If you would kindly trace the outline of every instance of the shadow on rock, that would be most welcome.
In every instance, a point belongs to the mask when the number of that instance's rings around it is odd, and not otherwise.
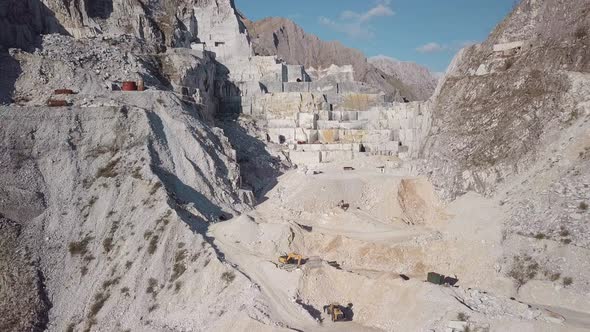
[[[239,88],[229,80],[229,70],[224,66],[218,63],[217,67],[218,75],[216,90],[216,94],[220,102],[217,118],[217,125],[223,129],[237,155],[237,161],[240,166],[240,173],[242,181],[242,188],[253,191],[258,203],[263,202],[267,193],[278,183],[277,178],[283,174],[288,167],[281,159],[268,152],[266,143],[255,135],[261,132],[254,121],[241,120],[239,116],[243,113],[241,92]]]
[[[0,53],[0,105],[5,104],[9,104],[14,102],[13,98],[15,90],[15,85],[18,78],[22,72],[20,64],[18,61],[8,54],[4,53]]]
[[[67,35],[69,34],[56,18],[55,13],[48,8],[44,3],[39,0],[31,0],[27,1],[19,0],[5,0],[0,2],[0,45],[6,48],[20,48],[28,52],[41,47],[41,42],[40,35],[45,34],[57,33]]]

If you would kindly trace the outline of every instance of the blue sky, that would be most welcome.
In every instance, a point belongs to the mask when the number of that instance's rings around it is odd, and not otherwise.
[[[328,0],[235,0],[237,6],[249,19],[256,20],[271,16],[280,16],[290,18],[309,32],[325,40],[338,40],[347,46],[359,49],[369,56],[383,55],[406,61],[412,61],[426,66],[436,72],[443,72],[457,51],[464,45],[485,40],[491,31],[513,8],[516,0]]]

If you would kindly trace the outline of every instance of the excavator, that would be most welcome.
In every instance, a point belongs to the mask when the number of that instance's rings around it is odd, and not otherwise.
[[[332,303],[323,307],[324,312],[329,314],[330,315],[333,322],[342,321],[344,321],[346,318],[341,305],[337,303]]]
[[[285,255],[279,256],[279,263],[284,264],[295,264],[296,261],[297,263],[297,267],[300,267],[303,259],[302,255],[295,253],[290,253]]]

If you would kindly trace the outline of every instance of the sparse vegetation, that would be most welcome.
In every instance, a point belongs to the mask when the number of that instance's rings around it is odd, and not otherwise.
[[[563,283],[564,287],[567,287],[573,284],[573,278],[569,277],[564,277],[563,279]]]
[[[88,251],[88,246],[90,242],[95,238],[88,235],[78,242],[70,242],[69,246],[68,246],[70,254],[72,255],[76,255],[85,256]]]
[[[152,305],[148,308],[148,312],[152,312],[158,308],[159,306],[158,304],[154,304]]]
[[[109,153],[112,155],[116,154],[119,150],[115,145],[111,145],[113,146],[99,146],[90,150],[87,155],[86,158],[97,158],[102,155]]]
[[[102,177],[107,178],[113,178],[117,176],[118,176],[118,174],[116,170],[116,168],[121,158],[117,158],[112,160],[104,167],[99,169],[96,175],[97,179]]]
[[[545,270],[544,274],[549,280],[554,282],[558,280],[560,280],[559,279],[561,275],[559,272],[553,272]]]
[[[138,166],[139,167],[134,168],[133,172],[132,173],[132,177],[139,180],[143,180],[143,175],[142,177],[141,170],[142,168]]]
[[[508,275],[516,281],[517,285],[517,288],[519,288],[530,280],[536,277],[539,269],[539,265],[531,256],[524,254],[523,255],[514,257],[511,269],[508,274]]]
[[[585,202],[581,202],[578,207],[580,211],[581,210],[584,211],[588,210],[588,204]]]
[[[149,240],[153,234],[153,232],[151,231],[146,231],[144,234],[144,238],[145,240]]]
[[[98,198],[97,196],[92,196],[89,201],[88,204],[89,207],[91,207],[97,202]]]
[[[180,290],[183,284],[182,281],[176,281],[175,284],[175,293],[178,293]]]
[[[152,187],[149,193],[151,194],[149,195],[153,195],[162,187],[162,183],[160,182],[156,182]]]
[[[235,274],[231,271],[227,271],[223,273],[222,272],[221,279],[224,281],[229,284],[230,283],[235,279]]]
[[[126,269],[128,270],[132,267],[133,263],[132,261],[127,261],[125,264]]]
[[[158,283],[156,279],[154,278],[150,278],[148,281],[148,286],[146,289],[146,293],[152,295],[154,299],[156,298],[158,291],[157,292],[158,284]]]
[[[174,281],[180,277],[186,271],[186,267],[184,263],[184,259],[185,260],[187,255],[187,251],[186,249],[182,249],[177,252],[175,258],[175,263],[173,269],[173,273],[170,279],[171,282]]]
[[[157,249],[159,238],[159,236],[158,235],[154,235],[151,239],[147,250],[150,255],[153,255]]]
[[[568,230],[563,226],[561,226],[560,231],[560,236],[565,237],[569,236],[570,234],[569,230]]]
[[[105,252],[108,253],[113,249],[113,243],[114,239],[111,237],[109,237],[103,240],[103,247]]]
[[[131,296],[130,295],[130,289],[128,287],[124,287],[122,288],[121,289],[121,294],[122,294],[127,297]]]
[[[193,254],[190,259],[191,262],[195,262],[200,256],[200,253],[198,252],[194,254]]]
[[[587,36],[588,32],[588,28],[584,26],[580,26],[576,29],[575,34],[576,39],[583,39]]]
[[[85,329],[84,328],[83,332],[91,332],[92,327],[95,325],[96,325],[97,322],[95,318],[90,318],[87,322]]]
[[[102,308],[110,296],[110,293],[101,292],[97,294],[96,294],[94,298],[94,302],[91,306],[90,311],[88,315],[89,318],[92,318],[96,316]]]
[[[566,244],[566,245],[571,243],[573,241],[570,239],[563,239],[560,241],[564,244]]]
[[[111,286],[116,285],[119,283],[121,278],[119,277],[103,282],[102,287],[105,290],[109,289]]]
[[[539,240],[545,239],[548,237],[543,233],[537,233],[535,236],[535,238]]]
[[[464,312],[460,312],[459,314],[458,312],[457,319],[458,321],[462,321],[464,322],[468,321],[470,317],[466,314]]]

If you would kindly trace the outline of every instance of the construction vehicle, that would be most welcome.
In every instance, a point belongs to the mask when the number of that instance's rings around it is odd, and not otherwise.
[[[344,312],[341,305],[337,303],[333,303],[323,307],[324,313],[331,315],[332,322],[343,321],[346,319]]]
[[[295,253],[290,253],[285,255],[279,256],[279,263],[284,264],[293,264],[297,263],[297,267],[300,267],[303,259],[302,255]]]

